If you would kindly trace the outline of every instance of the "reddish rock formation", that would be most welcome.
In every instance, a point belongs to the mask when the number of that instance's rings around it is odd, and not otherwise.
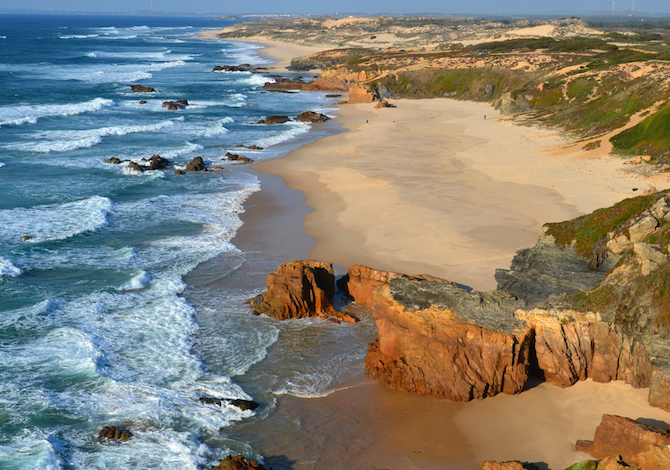
[[[265,314],[281,320],[317,316],[349,322],[357,322],[356,318],[345,312],[339,312],[333,308],[329,301],[335,294],[335,279],[331,263],[323,263],[312,260],[296,260],[281,265],[274,274],[269,275],[267,281],[267,291],[251,300],[250,304],[255,312]]]
[[[655,446],[649,451],[635,455],[635,462],[642,470],[666,470],[670,469],[670,446],[659,447]]]
[[[376,104],[375,107],[375,109],[387,108],[395,108],[398,107],[390,103],[386,100],[385,99]]]
[[[133,437],[129,430],[120,428],[116,428],[115,426],[104,426],[100,432],[98,438],[101,439],[106,438],[115,440],[126,441],[130,440]]]
[[[636,341],[628,338],[611,323],[603,321],[595,314],[566,311],[559,312],[535,309],[527,312],[517,312],[516,317],[526,322],[534,332],[534,344],[538,365],[546,381],[561,387],[568,387],[580,380],[590,378],[598,382],[607,382],[619,379],[632,384],[637,387],[649,387],[651,367],[645,348]]]
[[[352,104],[357,103],[371,103],[375,100],[375,96],[372,91],[368,89],[357,83],[355,83],[349,87],[349,98],[348,102]]]
[[[662,446],[670,445],[670,434],[628,418],[605,414],[601,423],[596,429],[593,442],[581,440],[576,442],[576,449],[581,452],[587,453],[598,459],[602,459],[609,456],[620,455],[627,464],[638,464],[636,459],[639,454],[650,452]],[[651,461],[654,457],[650,455],[646,457]]]
[[[247,461],[242,455],[237,455],[235,456],[228,456],[220,462],[219,466],[213,466],[211,470],[270,470],[256,460]]]
[[[381,380],[390,388],[460,401],[465,401],[505,393],[521,393],[527,381],[530,347],[530,332],[527,328],[503,333],[464,320],[452,310],[431,307],[413,312],[393,300],[388,286],[382,286],[374,291],[373,307],[378,328],[378,340],[369,346],[365,364],[370,375]]]
[[[263,87],[269,91],[283,91],[296,90],[307,91],[330,92],[346,92],[348,89],[347,81],[335,76],[329,77],[319,77],[313,81],[306,83],[301,80],[291,81],[285,81],[274,83],[266,83]]]

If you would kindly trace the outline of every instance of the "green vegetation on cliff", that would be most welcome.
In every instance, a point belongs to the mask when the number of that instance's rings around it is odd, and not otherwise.
[[[618,149],[633,154],[647,154],[656,156],[666,162],[670,161],[670,103],[666,103],[662,108],[635,126],[620,133],[610,139],[615,149]]]

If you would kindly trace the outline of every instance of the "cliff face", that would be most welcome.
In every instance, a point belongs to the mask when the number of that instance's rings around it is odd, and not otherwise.
[[[665,272],[668,242],[664,235],[670,227],[665,217],[670,214],[665,192],[625,201],[613,208],[600,210],[619,217],[608,225],[601,220],[601,213],[565,223],[570,225],[569,242],[563,243],[566,227],[549,226],[534,249],[520,251],[510,270],[498,272],[499,289],[491,292],[469,291],[450,282],[424,276],[410,276],[354,265],[341,284],[353,299],[372,308],[378,327],[378,340],[369,346],[366,366],[370,374],[395,389],[463,401],[506,393],[519,393],[525,388],[529,374],[538,374],[554,385],[567,387],[587,378],[600,382],[623,380],[637,387],[650,387],[649,402],[670,411],[670,342],[659,325],[669,300],[663,296],[668,278]],[[583,232],[590,237],[585,244]],[[650,261],[650,249],[656,260]],[[592,222],[599,231],[593,232]]]

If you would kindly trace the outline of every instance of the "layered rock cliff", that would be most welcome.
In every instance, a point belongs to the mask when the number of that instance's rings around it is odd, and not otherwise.
[[[378,271],[364,266],[353,266],[340,284],[354,300],[372,308],[378,327],[378,338],[369,348],[366,365],[370,374],[391,388],[457,400],[469,400],[504,393],[520,393],[524,388],[530,374],[538,374],[550,383],[564,388],[587,378],[600,382],[623,380],[637,387],[650,387],[649,402],[670,411],[669,343],[666,339],[666,308],[670,308],[670,277],[666,274],[670,207],[665,192],[622,201],[615,206],[560,224],[549,224],[535,247],[519,252],[510,270],[498,271],[499,288],[491,292],[470,291],[453,283],[428,277]]]

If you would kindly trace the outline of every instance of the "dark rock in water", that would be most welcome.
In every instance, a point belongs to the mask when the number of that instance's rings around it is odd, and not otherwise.
[[[239,65],[217,65],[213,68],[212,72],[241,72],[262,73],[267,70],[267,68],[259,67],[252,67],[248,64],[241,64]]]
[[[294,120],[302,122],[319,123],[324,122],[331,119],[329,117],[323,114],[318,113],[311,111],[305,111],[297,116]]]
[[[256,460],[247,461],[242,455],[237,455],[235,456],[229,456],[222,460],[218,466],[212,467],[212,470],[271,470],[261,464]]]
[[[154,170],[163,169],[169,166],[170,165],[170,161],[164,158],[160,157],[160,155],[153,155],[149,160],[149,165],[146,170]]]
[[[261,405],[256,402],[251,400],[237,399],[223,399],[211,397],[202,397],[198,399],[201,403],[211,405],[221,406],[225,404],[229,404],[237,407],[243,410],[256,410]]]
[[[235,154],[233,154],[229,152],[227,152],[225,156],[228,161],[232,161],[244,163],[249,163],[253,162],[253,160],[243,155]]]
[[[342,96],[341,94],[326,94],[325,97],[328,98],[338,98]]]
[[[550,238],[541,237],[533,248],[519,250],[513,260],[509,270],[497,269],[495,275],[499,290],[505,291],[526,302],[526,308],[533,308],[545,301],[551,295],[557,295],[576,292],[581,290],[585,291],[601,283],[614,262],[610,260],[597,269],[591,268],[587,261],[577,255],[573,249],[569,247],[561,250]]]
[[[26,242],[31,240],[33,238],[29,236],[23,236],[22,239],[22,241]]]
[[[273,116],[269,116],[264,119],[258,121],[257,124],[269,124],[267,125],[282,124],[291,121],[291,120],[288,116],[278,115],[271,115]]]
[[[146,100],[143,100],[139,101],[139,104],[144,105],[142,104],[147,104],[147,101]]]
[[[145,171],[145,167],[138,164],[139,163],[133,162],[132,161],[128,164],[128,168],[132,171],[140,172],[144,172]]]
[[[192,161],[188,163],[186,167],[186,171],[202,171],[206,170],[206,167],[203,161],[202,157],[197,156],[199,157],[195,157]]]
[[[132,92],[139,92],[143,93],[156,92],[154,88],[146,86],[140,85],[131,85],[130,87]]]
[[[263,150],[263,147],[258,146],[254,144],[255,145],[247,146],[246,148],[253,150]]]
[[[131,439],[132,435],[129,430],[121,428],[117,428],[114,426],[105,426],[100,432],[98,438],[101,439],[105,438],[124,441],[127,441]]]
[[[182,175],[186,174],[184,170],[179,169],[174,172],[175,175]]]
[[[180,110],[185,109],[185,108],[188,104],[187,100],[179,100],[175,101],[166,101],[160,106],[169,110]]]
[[[107,163],[112,164],[120,164],[121,162],[121,160],[116,157],[111,157],[104,161]]]

